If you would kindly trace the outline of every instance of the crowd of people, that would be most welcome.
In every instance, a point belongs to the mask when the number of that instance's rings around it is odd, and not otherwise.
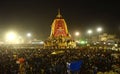
[[[29,49],[17,48],[17,49],[6,47],[0,47],[0,74],[106,74],[110,72],[112,72],[115,74],[120,74],[120,51],[109,50],[99,49],[91,49],[87,47],[83,48],[73,49]],[[69,63],[75,61],[79,61],[78,60],[84,61],[83,62],[79,71],[74,72],[74,73],[68,70],[67,63]],[[54,55],[53,53],[54,51]],[[63,52],[60,52],[61,51]]]

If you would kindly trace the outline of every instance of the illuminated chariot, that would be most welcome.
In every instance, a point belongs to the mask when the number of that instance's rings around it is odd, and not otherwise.
[[[58,14],[54,20],[51,26],[51,33],[49,37],[48,36],[47,40],[44,41],[44,48],[57,49],[74,48],[76,47],[76,43],[75,42],[72,38],[68,31],[67,26],[65,21],[62,17],[60,13],[60,9],[58,12]]]

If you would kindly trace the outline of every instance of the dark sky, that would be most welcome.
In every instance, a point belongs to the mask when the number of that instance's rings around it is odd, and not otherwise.
[[[35,36],[41,39],[46,39],[50,34],[51,29],[50,27],[55,17],[56,17],[58,8],[62,9],[61,10],[61,13],[67,24],[68,28],[68,29],[72,35],[75,31],[79,31],[83,33],[81,34],[85,34],[87,30],[88,29],[92,29],[94,30],[99,26],[103,27],[103,32],[105,32],[113,34],[118,33],[116,34],[120,35],[120,3],[114,0],[109,1],[101,0],[10,0],[6,1],[6,0],[4,1],[0,1],[0,33],[1,33],[0,37],[3,37],[5,32],[12,30],[17,31],[19,34],[24,36],[26,33],[30,32]]]

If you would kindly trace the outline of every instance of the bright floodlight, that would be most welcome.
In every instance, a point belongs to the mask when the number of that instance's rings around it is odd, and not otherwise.
[[[97,32],[101,32],[102,30],[102,28],[100,26],[98,29],[97,27]]]
[[[94,31],[90,30],[87,30],[89,31],[86,33],[90,34]]]
[[[30,37],[31,37],[31,33],[27,33],[27,36]]]
[[[78,36],[81,34],[78,32],[76,32],[75,35]]]
[[[16,34],[13,32],[9,32],[6,37],[8,41],[9,39],[10,41],[15,39],[16,38]]]

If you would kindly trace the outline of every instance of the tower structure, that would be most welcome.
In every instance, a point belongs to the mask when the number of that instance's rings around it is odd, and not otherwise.
[[[54,20],[51,26],[51,33],[50,37],[60,37],[58,36],[67,37],[71,37],[69,36],[70,34],[68,32],[67,26],[65,20],[63,19],[61,13],[60,15],[60,10],[58,10],[58,14]]]
[[[68,31],[67,25],[65,21],[60,13],[60,9],[59,8],[58,13],[51,26],[51,33],[48,39],[44,42],[45,44],[44,45],[46,49],[46,47],[49,48],[74,48],[76,46],[74,41],[71,37],[71,36]]]

